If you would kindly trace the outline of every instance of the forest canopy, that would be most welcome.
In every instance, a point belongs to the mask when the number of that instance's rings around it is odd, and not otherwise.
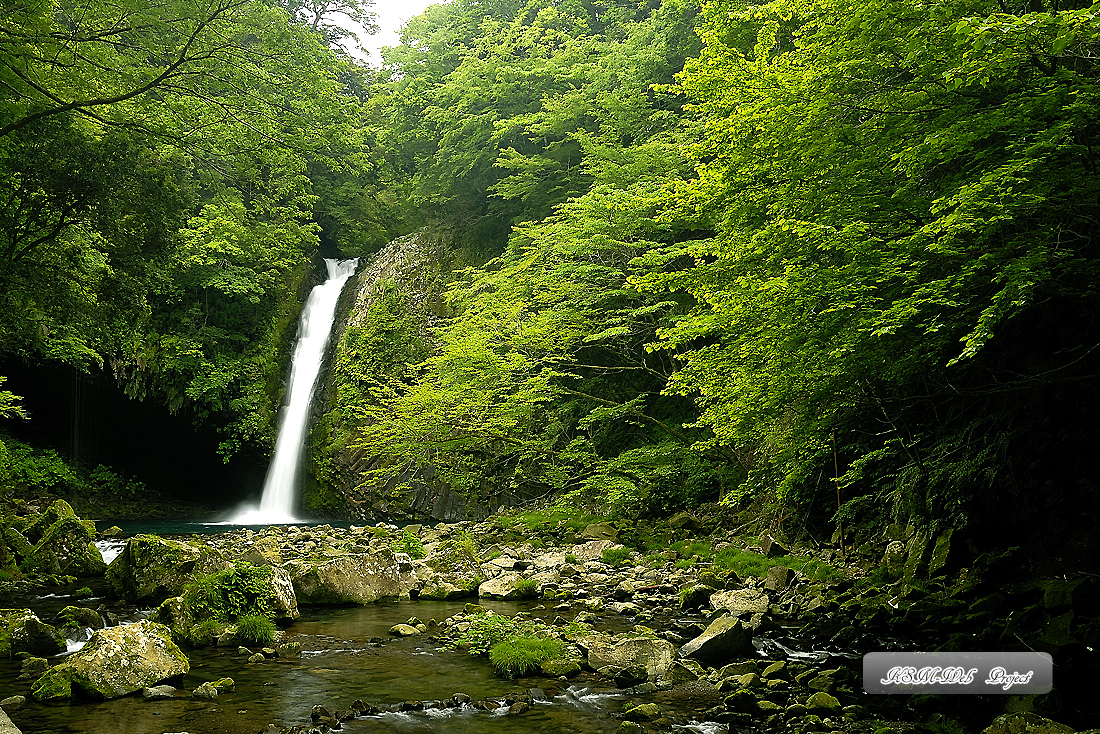
[[[965,526],[979,511],[1007,522],[1096,501],[1097,254],[1098,6],[1083,2],[773,0],[769,2],[463,0],[435,5],[411,20],[378,69],[363,66],[336,48],[340,33],[318,16],[328,8],[251,0],[76,6],[58,0],[9,4],[0,28],[1,271],[0,350],[23,358],[109,366],[131,394],[193,410],[227,427],[226,451],[269,443],[283,348],[316,251],[368,256],[400,234],[438,243],[436,265],[420,271],[416,297],[396,281],[380,284],[366,317],[343,334],[328,413],[314,439],[315,472],[327,482],[337,455],[350,447],[375,458],[363,485],[432,477],[473,498],[511,487],[631,511],[668,511],[719,498],[776,509],[775,517],[914,520]]]

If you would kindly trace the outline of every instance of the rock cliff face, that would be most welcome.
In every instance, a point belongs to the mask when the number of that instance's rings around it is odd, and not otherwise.
[[[372,390],[403,378],[408,365],[417,363],[432,355],[434,331],[440,320],[448,315],[443,296],[452,272],[468,265],[439,238],[417,233],[393,241],[359,269],[339,308],[331,355],[320,378],[321,388],[316,399],[310,454],[311,477],[306,480],[305,501],[307,510],[363,521],[430,519],[447,521],[482,520],[497,510],[524,502],[529,497],[506,488],[485,491],[478,502],[472,502],[436,479],[432,467],[382,483],[372,478],[371,471],[379,467],[379,459],[356,446],[356,437],[371,429],[358,409],[372,400]]]

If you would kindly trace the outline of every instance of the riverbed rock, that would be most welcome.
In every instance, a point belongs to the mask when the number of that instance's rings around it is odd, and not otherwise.
[[[388,630],[391,635],[399,636],[403,637],[416,635],[421,633],[417,627],[408,624],[400,623],[392,626]]]
[[[59,622],[62,629],[69,628],[80,628],[101,629],[105,627],[104,621],[98,612],[92,609],[84,607],[66,606],[58,613],[55,621]]]
[[[225,569],[230,565],[217,554],[207,547],[163,538],[153,535],[138,535],[129,539],[125,547],[108,568],[106,575],[116,593],[125,600],[158,603],[170,597],[178,596],[195,574],[208,574]]]
[[[711,607],[716,610],[723,609],[735,617],[746,616],[767,612],[769,607],[769,599],[766,591],[750,588],[719,592],[712,594],[709,601]]]
[[[263,536],[253,541],[247,551],[241,556],[240,560],[258,566],[278,566],[282,564],[283,558],[279,548],[278,541],[272,536]]]
[[[48,661],[42,657],[30,657],[22,662],[20,674],[17,679],[22,680],[31,680],[36,679],[42,675],[49,667]]]
[[[0,734],[21,734],[21,732],[11,721],[7,714],[0,708]]]
[[[618,536],[618,530],[608,523],[596,523],[588,525],[579,535],[579,538],[583,540],[597,540],[616,541]]]
[[[478,588],[478,596],[499,599],[514,599],[520,596],[517,585],[524,578],[521,574],[514,572],[503,572],[498,576],[482,583]]]
[[[349,554],[326,560],[306,559],[288,562],[283,566],[289,573],[297,599],[307,603],[336,603],[351,602],[366,604],[388,597],[406,597],[417,584],[417,578],[410,568],[403,572],[401,560],[393,553],[383,548],[368,554]]]
[[[22,570],[54,575],[94,576],[103,575],[107,567],[98,548],[94,544],[96,533],[94,523],[74,517],[63,517],[47,528],[22,564]]]
[[[116,698],[184,674],[190,669],[188,660],[171,638],[170,630],[163,625],[147,620],[97,631],[83,648],[46,672],[32,687],[32,697],[40,701],[69,699],[75,691],[96,699]]]
[[[774,566],[768,569],[764,584],[764,588],[769,591],[781,591],[787,588],[793,582],[795,574],[792,568],[781,566]]]
[[[823,691],[818,691],[810,696],[806,702],[806,706],[810,711],[820,714],[839,712],[841,708],[841,705],[837,698]]]
[[[214,684],[208,681],[202,684],[191,692],[190,697],[193,698],[203,700],[215,700],[218,696],[218,691]]]
[[[9,657],[21,652],[37,655],[55,655],[65,651],[66,647],[64,636],[53,626],[43,622],[29,609],[0,609],[0,656]]]
[[[418,599],[423,600],[450,600],[462,598],[471,595],[470,591],[446,580],[442,576],[434,575],[423,584],[419,591]]]
[[[281,659],[300,659],[302,651],[300,642],[293,641],[281,644],[276,649],[277,657]]]
[[[711,666],[721,665],[738,656],[751,655],[754,651],[752,644],[752,630],[733,616],[724,615],[711,623],[703,633],[683,646],[680,653],[685,657],[692,658],[704,664]]]
[[[586,653],[588,666],[594,670],[610,666],[625,670],[637,665],[644,668],[648,677],[652,679],[666,674],[676,657],[676,649],[673,644],[665,640],[641,636],[627,636],[616,639],[602,633],[594,632],[577,637],[577,645]]]
[[[26,702],[26,697],[21,695],[14,695],[0,700],[0,710],[9,711],[13,711],[21,708]]]
[[[612,540],[593,540],[586,543],[573,546],[569,554],[575,557],[579,563],[595,560],[601,558],[603,551],[613,546]]]
[[[269,582],[271,588],[274,595],[274,608],[276,621],[288,622],[298,619],[300,615],[297,604],[297,599],[292,579],[289,572],[281,567],[273,566]]]
[[[49,528],[60,520],[76,518],[77,516],[71,505],[61,498],[52,502],[43,513],[30,516],[22,528],[22,533],[31,544],[37,544]]]
[[[1073,734],[1074,730],[1070,727],[1046,718],[1032,712],[1018,712],[999,716],[992,722],[990,726],[983,730],[981,734]]]
[[[173,698],[177,689],[170,685],[158,685],[156,686],[146,687],[141,690],[142,697],[150,701],[163,700]]]
[[[681,609],[688,611],[702,608],[709,605],[711,596],[716,592],[716,589],[704,584],[697,583],[691,585],[684,589],[680,596],[680,605]]]
[[[789,555],[789,550],[784,546],[780,542],[770,535],[765,535],[761,542],[761,546],[763,555],[770,558]]]

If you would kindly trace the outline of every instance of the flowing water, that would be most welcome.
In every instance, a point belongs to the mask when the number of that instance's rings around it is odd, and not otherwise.
[[[496,676],[487,660],[446,648],[426,637],[395,639],[388,634],[389,627],[412,616],[441,619],[463,610],[462,602],[428,602],[392,601],[363,606],[302,607],[302,617],[285,630],[286,640],[302,643],[301,660],[272,660],[249,665],[235,647],[188,649],[192,669],[183,678],[176,698],[148,702],[137,694],[110,701],[48,705],[31,702],[9,714],[23,732],[70,734],[112,731],[128,734],[160,734],[167,732],[254,734],[273,723],[280,727],[308,724],[313,704],[345,710],[355,698],[376,705],[450,698],[454,693],[465,693],[476,701],[543,687],[547,698],[520,716],[500,716],[468,706],[458,709],[397,713],[362,718],[343,724],[347,732],[410,732],[524,734],[563,732],[612,733],[620,723],[610,715],[621,708],[623,697],[615,691],[586,689],[584,682],[573,684],[536,678],[507,681]],[[94,598],[74,601],[66,588],[44,595],[7,600],[14,606],[30,606],[47,622],[68,603],[96,608],[106,600],[106,585],[101,579],[93,584]],[[19,660],[0,660],[0,697],[27,695],[30,681],[18,681]],[[230,676],[236,683],[235,690],[212,701],[192,700],[186,694],[204,682]],[[127,609],[111,605],[128,622],[147,616],[151,610]],[[517,602],[492,604],[501,613],[513,614],[522,608]]]
[[[241,510],[230,522],[236,524],[281,524],[297,522],[294,513],[297,496],[300,463],[309,416],[309,409],[335,317],[336,306],[346,281],[354,274],[358,260],[324,259],[329,277],[325,282],[313,288],[302,310],[298,338],[292,358],[290,376],[282,410],[274,454],[266,476],[260,506]]]

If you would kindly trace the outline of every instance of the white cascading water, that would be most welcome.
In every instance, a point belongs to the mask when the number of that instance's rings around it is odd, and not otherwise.
[[[280,419],[274,454],[266,476],[259,508],[252,507],[237,513],[230,522],[236,524],[274,524],[299,522],[293,513],[297,497],[300,464],[313,394],[335,317],[336,306],[346,281],[354,274],[358,260],[325,259],[329,279],[313,288],[304,305],[300,319],[298,340],[292,358],[290,378]]]

